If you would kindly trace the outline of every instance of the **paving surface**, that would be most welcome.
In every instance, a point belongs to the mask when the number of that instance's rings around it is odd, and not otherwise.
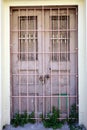
[[[16,128],[12,127],[14,126],[9,125],[8,124],[4,130],[54,130],[51,128],[44,128],[43,124],[39,123],[34,123],[36,124],[31,125],[33,124],[27,124],[23,126],[25,127],[20,127],[20,126]],[[63,125],[61,129],[56,129],[59,130],[70,130],[67,124],[66,124],[64,125]]]

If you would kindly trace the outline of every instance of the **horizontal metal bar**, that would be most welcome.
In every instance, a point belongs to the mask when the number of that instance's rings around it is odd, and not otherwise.
[[[37,40],[37,38],[31,37],[33,38],[22,37],[24,38],[20,37],[17,39],[22,40]],[[50,38],[50,40],[69,40],[71,38]]]
[[[48,54],[64,54],[62,53],[67,54],[69,54],[67,53],[72,54],[77,53],[77,51],[73,51],[73,52],[68,51],[66,52],[35,52],[37,53],[33,52],[11,52],[11,54],[45,54],[43,55]],[[77,48],[74,50],[79,50]]]
[[[36,83],[29,83],[25,82],[27,83],[22,83],[16,85],[35,85],[35,84]],[[38,85],[40,84],[36,84],[37,85]]]
[[[22,40],[36,40],[38,39],[34,37],[32,38],[25,38],[27,37],[21,38],[21,37],[17,39]]]
[[[29,95],[27,96],[28,95],[24,96],[19,95],[21,96],[10,96],[13,98],[27,98],[32,97],[37,98],[41,97],[39,98],[46,98],[44,97],[51,98],[58,98],[56,97],[63,98],[63,97],[70,98],[77,98],[77,95],[76,95],[72,96],[74,95],[66,96],[62,95],[61,97],[61,95],[55,96],[52,95],[48,96],[43,96],[45,95],[39,96],[34,95],[36,96],[30,96]]]
[[[72,9],[77,9],[77,6],[67,6],[69,5],[61,6],[57,6],[53,5],[55,6],[28,6],[24,7],[26,6],[22,7],[11,7],[11,11],[14,11],[15,9],[19,11],[19,10],[22,11],[20,10],[25,10],[25,12],[27,8],[28,11],[32,9],[33,11],[36,10],[41,9],[39,10],[43,9],[46,10],[44,9],[53,10],[55,9],[58,10],[62,9],[60,10],[64,9],[62,10],[66,9],[65,10],[69,9],[67,10]]]
[[[42,30],[29,30],[31,29],[27,30],[11,30],[11,32],[68,32],[69,31],[70,32],[77,31],[76,27],[74,30],[74,28],[72,29],[63,29],[59,30],[61,29],[56,30],[58,29],[54,30],[44,30],[46,29]]]
[[[32,119],[39,120],[43,118],[38,117],[34,117],[36,118],[30,118]],[[64,118],[65,117],[60,117],[56,119],[63,120],[61,119],[66,119],[66,117]],[[46,117],[45,117],[45,119],[50,119]],[[22,112],[20,113],[19,111],[19,114],[22,114]],[[68,119],[72,119],[71,118],[68,118]],[[74,119],[76,118],[72,118],[73,119]],[[15,119],[14,117],[13,119]],[[24,112],[23,113],[24,115]],[[38,113],[37,112],[37,114],[38,114]],[[66,115],[67,115],[67,114],[66,113]],[[45,115],[44,114],[44,116],[45,116]]]
[[[40,76],[40,74],[10,74],[13,76]],[[67,75],[70,76],[74,76],[78,77],[78,73],[71,73],[67,72]],[[61,71],[60,73],[60,74],[50,74],[48,75],[55,76],[66,76],[66,74],[61,74]],[[29,71],[27,68],[26,71]],[[70,70],[66,70],[64,71],[68,71]],[[58,70],[60,71],[62,70]],[[44,75],[44,74],[43,73],[43,75]]]

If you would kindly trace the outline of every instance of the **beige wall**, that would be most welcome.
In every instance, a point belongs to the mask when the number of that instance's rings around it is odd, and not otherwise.
[[[2,40],[0,35],[0,38],[0,130],[1,130],[2,118],[1,120],[2,116],[2,89],[1,86],[2,88],[1,81],[1,45],[2,41],[1,43]],[[0,6],[1,4],[0,11],[0,34],[1,34],[2,29],[1,26],[2,20],[1,22],[2,16],[1,12],[2,10],[2,1],[0,1]]]
[[[2,52],[1,54],[2,60],[1,64],[2,62],[2,71],[1,69],[2,73],[2,123],[3,125],[11,123],[10,122],[10,106],[9,108],[10,104],[10,63],[9,59],[10,61],[10,56],[9,51],[10,53],[10,46],[9,48],[10,42],[10,38],[9,40],[10,35],[9,24],[10,26],[9,17],[7,16],[11,16],[7,13],[9,13],[9,9],[6,3],[3,3],[3,7],[2,20],[2,44],[1,48]]]
[[[86,46],[85,44],[86,48],[85,46],[86,51],[85,58],[86,61],[85,66],[85,81],[86,79],[85,86],[85,97],[83,98],[86,98],[82,101],[85,103],[85,111],[84,109],[85,113],[85,118],[84,123],[87,124],[87,103],[86,99],[87,93],[87,0],[85,0],[85,32],[86,30],[85,36],[85,40]],[[86,124],[86,126],[87,126],[87,125]]]
[[[2,34],[2,38],[3,42],[2,43],[2,47],[0,44],[0,49],[3,50],[1,55],[2,59],[1,63],[2,67],[2,74],[2,76],[0,71],[0,75],[2,79],[2,88],[3,102],[2,106],[3,108],[2,117],[3,125],[5,124],[9,124],[10,122],[10,15],[9,10],[10,6],[30,6],[35,5],[33,6],[40,5],[78,5],[78,49],[79,47],[78,54],[78,64],[79,82],[78,86],[79,90],[79,123],[82,123],[86,125],[87,128],[87,122],[86,124],[87,118],[87,109],[86,111],[87,105],[85,101],[84,103],[85,99],[85,95],[87,95],[87,91],[86,84],[87,80],[86,79],[86,72],[87,70],[85,69],[87,64],[86,59],[86,49],[87,51],[85,29],[86,28],[85,23],[85,4],[84,0],[4,0],[3,13],[3,17],[2,29],[3,27]],[[1,81],[0,83],[0,93],[1,91]],[[1,38],[0,40],[1,42]]]

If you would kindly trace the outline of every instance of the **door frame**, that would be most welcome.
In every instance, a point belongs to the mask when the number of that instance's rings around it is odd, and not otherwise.
[[[2,95],[3,102],[3,106],[2,104],[3,110],[2,114],[3,120],[3,125],[8,123],[9,125],[10,121],[10,86],[9,88],[10,84],[10,43],[9,45],[10,37],[10,7],[15,6],[26,6],[26,8],[28,4],[29,6],[36,5],[43,5],[43,1],[39,1],[35,3],[34,1],[33,3],[30,1],[25,1],[25,3],[21,1],[12,1],[8,0],[10,1],[4,1],[3,4],[3,19],[2,17],[3,22],[2,27],[3,25],[3,29],[2,33],[3,35],[2,39],[3,43],[1,48],[4,48],[1,50],[3,50],[1,54],[2,59],[6,59],[7,60],[2,60],[1,64],[2,68],[1,72],[3,72],[2,77],[2,82],[3,90],[2,89],[3,97]],[[86,56],[85,58],[86,52],[85,48],[86,44],[86,38],[85,33],[86,35],[85,24],[85,20],[86,14],[84,14],[85,5],[85,1],[81,0],[82,1],[75,0],[77,1],[62,0],[62,5],[78,5],[78,48],[79,46],[78,55],[78,66],[79,82],[78,80],[79,87],[78,85],[79,91],[78,90],[79,94],[79,123],[83,123],[83,124],[87,125],[86,123],[87,117],[86,118],[87,112],[86,110],[87,106],[84,101],[85,99],[85,95],[87,94],[86,87],[86,73],[85,69],[87,64],[86,63]],[[61,5],[61,2],[59,1],[51,2],[53,1],[48,1],[44,2],[44,5]],[[5,115],[4,117],[4,113],[8,113]],[[39,4],[36,3],[40,2],[39,3]],[[83,25],[85,26],[82,26]]]

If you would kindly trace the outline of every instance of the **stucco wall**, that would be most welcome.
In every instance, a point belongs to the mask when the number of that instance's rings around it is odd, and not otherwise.
[[[86,98],[82,101],[85,103],[85,108],[84,113],[85,111],[85,116],[84,125],[85,123],[87,128],[87,104],[86,100],[87,90],[87,0],[85,0],[85,9],[84,7],[85,11],[84,10],[85,14],[85,33],[86,31],[85,36],[85,41],[86,45],[85,43],[86,48],[85,46],[86,51],[85,58],[86,61],[85,66],[85,82],[86,80],[85,85],[85,91],[84,89],[85,93],[85,97],[83,98]]]
[[[10,122],[10,14],[9,10],[10,6],[30,6],[35,5],[33,6],[40,5],[78,5],[78,49],[79,47],[78,54],[78,67],[79,81],[78,85],[79,95],[79,122],[85,124],[87,127],[87,122],[86,124],[87,118],[87,111],[86,113],[87,104],[83,101],[85,101],[85,95],[87,95],[86,86],[86,72],[85,68],[87,68],[86,65],[86,45],[85,28],[86,28],[85,23],[85,4],[84,0],[49,0],[4,0],[3,10],[3,14],[2,21],[3,19],[2,28],[3,28],[2,33],[2,37],[3,43],[2,41],[2,46],[0,46],[0,49],[3,50],[2,53],[1,58],[2,56],[1,66],[2,64],[2,70],[1,68],[2,74],[2,88],[3,102],[2,106],[3,108],[2,117],[3,125],[5,124],[9,124]],[[0,91],[1,93],[1,89],[0,87]],[[1,42],[1,38],[0,40]],[[1,85],[1,81],[0,83]],[[1,75],[1,72],[0,73]]]
[[[1,81],[1,42],[2,40],[0,36],[0,130],[1,130],[2,118],[1,120],[2,116],[2,89],[1,86],[2,88]],[[2,20],[1,22],[2,14],[1,15],[2,7],[2,1],[0,1],[0,6],[1,4],[0,11],[0,35],[2,30],[1,26]]]

